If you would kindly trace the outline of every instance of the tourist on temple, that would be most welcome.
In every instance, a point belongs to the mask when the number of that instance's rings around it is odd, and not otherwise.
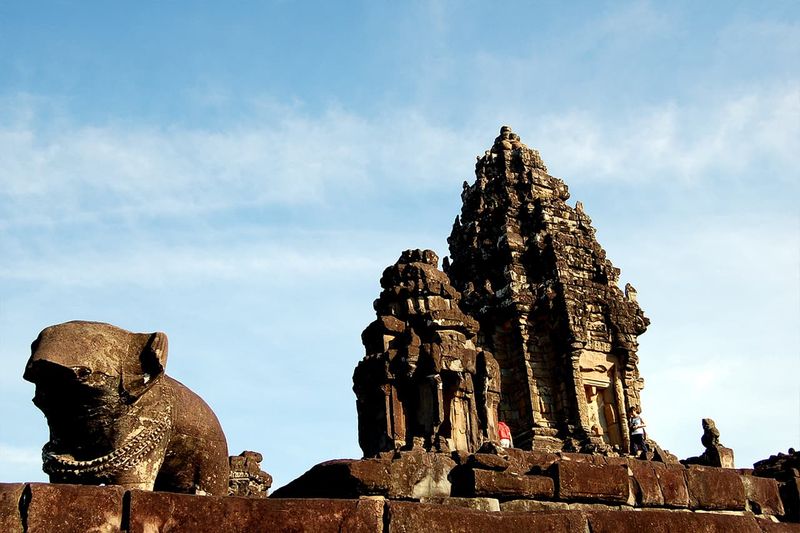
[[[504,448],[509,448],[513,447],[513,441],[510,430],[509,426],[502,421],[498,422],[498,434],[500,441],[500,446]]]
[[[645,427],[646,425],[641,416],[641,410],[637,407],[631,407],[628,412],[629,420],[631,455],[637,455],[641,452],[645,452],[647,449],[645,441]]]

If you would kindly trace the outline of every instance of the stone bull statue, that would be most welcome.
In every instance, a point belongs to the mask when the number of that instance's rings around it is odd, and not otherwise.
[[[50,439],[43,448],[43,469],[55,483],[114,484],[130,488],[202,494],[226,495],[229,482],[229,469],[226,439],[216,416],[202,399],[186,387],[163,373],[167,357],[167,336],[163,333],[135,333],[104,323],[76,321],[47,327],[32,344],[32,354],[26,366],[23,378],[37,385],[33,402],[45,414],[50,430]]]

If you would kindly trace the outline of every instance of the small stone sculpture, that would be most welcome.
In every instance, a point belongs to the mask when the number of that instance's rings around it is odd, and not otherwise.
[[[701,438],[701,442],[706,449],[712,448],[720,445],[719,441],[720,433],[713,419],[708,418],[704,418],[701,422],[704,432]]]
[[[50,439],[43,448],[43,469],[49,476],[52,483],[115,484],[130,488],[202,494],[224,495],[228,492],[229,470],[226,439],[215,415],[202,399],[180,383],[164,374],[167,355],[167,336],[163,333],[135,333],[104,323],[76,321],[47,327],[32,344],[32,354],[26,366],[23,378],[37,384],[33,401],[45,414],[50,430]]]
[[[688,458],[680,462],[685,465],[693,464],[729,468],[734,468],[734,457],[733,450],[720,444],[719,440],[720,434],[713,419],[707,418],[702,419],[703,434],[701,438],[701,442],[706,449],[701,456]]]
[[[273,481],[272,476],[261,470],[260,464],[263,459],[262,454],[252,451],[245,451],[237,456],[233,456],[229,457],[230,470],[230,481],[228,495],[255,498],[266,498]]]

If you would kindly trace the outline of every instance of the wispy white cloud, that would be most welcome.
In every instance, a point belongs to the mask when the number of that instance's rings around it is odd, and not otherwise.
[[[382,268],[386,251],[382,249],[359,250],[359,238],[351,238],[350,244],[326,242],[324,234],[311,241],[299,242],[293,245],[270,242],[256,243],[245,243],[240,235],[231,235],[232,242],[193,243],[171,247],[152,241],[122,242],[112,248],[80,247],[49,248],[36,255],[20,253],[0,264],[0,280],[34,282],[60,286],[95,287],[117,284],[155,287],[191,283],[195,284],[210,280],[217,282],[238,282],[247,281],[251,284],[303,279],[308,276],[323,278],[352,276]]]
[[[493,134],[473,128],[459,129],[433,123],[416,110],[409,109],[371,118],[336,108],[315,117],[284,109],[257,125],[255,120],[218,131],[142,125],[73,126],[50,132],[30,117],[0,128],[0,146],[2,227],[24,224],[55,224],[75,220],[96,220],[111,216],[189,215],[217,210],[251,206],[323,204],[344,197],[369,197],[401,187],[414,187],[423,193],[456,183],[470,174],[468,162]],[[622,180],[634,182],[670,178],[688,182],[712,179],[726,173],[736,174],[769,163],[792,169],[800,166],[800,90],[785,86],[727,98],[709,105],[688,107],[671,103],[640,110],[609,124],[608,118],[579,110],[535,118],[521,113],[515,126],[529,144],[539,148],[552,171],[574,180]],[[792,176],[766,176],[770,179],[790,181]]]
[[[793,170],[800,166],[800,90],[795,87],[778,87],[732,96],[707,105],[696,104],[691,107],[670,103],[639,110],[636,114],[620,117],[617,121],[580,111],[543,117],[534,133],[544,158],[560,173],[581,179],[639,181],[657,180],[667,177],[687,183],[738,177],[748,169],[758,170],[767,165]],[[791,183],[796,179],[796,175],[762,176],[762,179]]]
[[[297,119],[271,128],[234,128],[225,132],[173,129],[143,126],[133,129],[125,127],[75,127],[48,138],[32,127],[0,131],[3,152],[0,158],[8,171],[4,176],[5,194],[23,208],[43,203],[49,210],[33,210],[41,217],[56,220],[74,215],[133,210],[141,214],[183,213],[224,208],[232,205],[313,203],[319,200],[330,174],[346,172],[350,184],[363,176],[362,162],[353,151],[358,146],[352,143],[343,144],[341,139],[352,139],[353,121],[333,113],[316,124]]]
[[[378,186],[408,182],[423,190],[440,178],[465,145],[456,132],[431,124],[413,112],[367,119],[346,111],[332,109],[317,118],[291,112],[266,118],[264,124],[249,123],[231,126],[224,131],[146,126],[77,126],[50,133],[30,120],[0,129],[0,165],[3,169],[0,201],[5,206],[0,224],[56,224],[64,221],[118,216],[187,215],[237,207],[280,205],[313,205],[358,193],[375,193]]]
[[[470,158],[486,144],[486,133],[434,125],[417,111],[369,118],[336,109],[316,119],[289,108],[272,109],[268,126],[244,124],[221,131],[147,127],[72,127],[53,133],[37,125],[31,114],[0,130],[0,162],[3,166],[0,223],[11,229],[42,222],[54,228],[66,221],[100,221],[110,216],[129,216],[137,220],[153,215],[190,216],[217,209],[276,204],[320,204],[344,197],[352,204],[359,194],[373,195],[375,213],[393,202],[387,195],[398,187],[412,188],[437,203],[437,194],[471,175]],[[568,182],[624,180],[637,187],[665,177],[691,183],[751,174],[768,161],[787,170],[799,168],[800,91],[793,88],[775,88],[721,100],[706,108],[666,104],[610,125],[592,113],[555,114],[538,121],[524,115],[516,128],[527,142],[540,149],[552,172],[565,176]],[[292,275],[331,276],[380,271],[400,250],[418,242],[350,230],[348,235],[325,235],[316,228],[313,235],[251,235],[236,231],[199,240],[195,229],[166,241],[130,234],[121,240],[98,233],[76,242],[48,242],[32,247],[26,236],[6,231],[0,279],[84,287],[124,284],[159,286],[216,280],[289,279]],[[684,232],[674,226],[656,234],[651,226],[640,240],[647,252],[638,247],[626,257],[611,254],[626,273],[639,270],[653,278],[660,273],[693,271],[695,280],[714,279],[717,285],[745,283],[758,271],[760,287],[796,286],[786,273],[797,272],[797,219],[787,215],[755,224],[738,221],[711,228],[696,220]],[[791,183],[792,175],[760,174],[760,186]],[[714,284],[702,283],[692,290],[714,302]],[[640,289],[641,276],[630,278]]]
[[[740,74],[743,66],[765,75],[776,74],[780,77],[797,77],[798,73],[796,59],[800,53],[800,23],[790,17],[782,18],[762,18],[747,16],[739,16],[720,30],[715,36],[716,40],[714,49],[716,66],[730,69]],[[709,72],[709,76],[717,76],[719,72]],[[765,67],[769,70],[760,70]]]
[[[608,38],[622,39],[628,43],[657,35],[667,35],[673,31],[674,19],[662,10],[655,9],[651,2],[641,1],[618,5],[612,4],[613,8],[591,25],[591,31],[587,32],[590,39],[601,40]]]

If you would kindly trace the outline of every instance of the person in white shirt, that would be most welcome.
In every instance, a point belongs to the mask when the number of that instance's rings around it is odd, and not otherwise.
[[[631,455],[636,455],[647,450],[645,439],[645,429],[646,425],[641,416],[641,410],[637,407],[631,407],[628,412],[629,420]]]

